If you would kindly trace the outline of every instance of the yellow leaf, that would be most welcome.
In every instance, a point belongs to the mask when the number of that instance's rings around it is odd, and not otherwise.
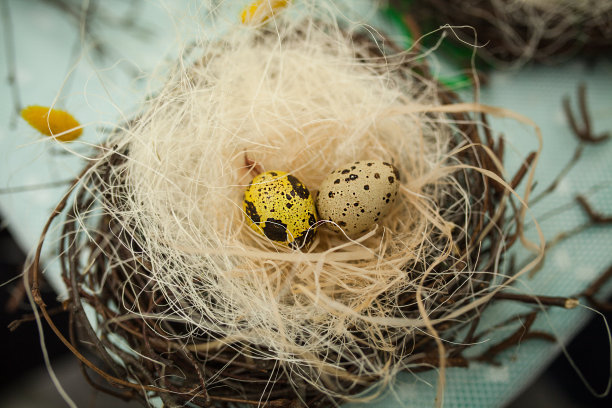
[[[45,135],[55,137],[58,141],[66,142],[74,140],[82,134],[82,129],[79,122],[70,114],[62,110],[36,105],[25,107],[21,112],[21,116],[25,120],[34,128]]]
[[[241,16],[241,20],[243,24],[255,25],[264,23],[266,21],[279,10],[288,6],[291,0],[256,0],[243,9]]]

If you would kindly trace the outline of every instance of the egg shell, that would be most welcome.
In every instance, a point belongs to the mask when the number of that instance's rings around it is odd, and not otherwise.
[[[391,209],[396,199],[399,190],[400,178],[398,170],[391,164],[386,162],[369,160],[350,163],[335,170],[322,182],[317,199],[317,208],[320,219],[335,222],[349,237],[366,232],[379,222]]]
[[[268,171],[257,176],[253,179],[247,188],[244,195],[243,207],[248,225],[256,232],[279,244],[289,246],[293,248],[300,248],[309,244],[313,239],[315,232],[314,225],[317,220],[316,208],[313,197],[305,185],[294,176],[282,171]]]

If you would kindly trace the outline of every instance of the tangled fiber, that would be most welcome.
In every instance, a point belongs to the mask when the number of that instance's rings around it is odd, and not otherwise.
[[[455,2],[451,0],[430,0],[416,3],[410,7],[418,21],[428,20],[435,21],[435,25],[448,24],[455,26],[469,26],[475,30],[478,44],[484,44],[478,50],[478,55],[493,66],[508,65],[521,65],[529,61],[545,62],[549,63],[566,59],[577,54],[592,56],[607,56],[612,45],[612,1],[608,0],[470,0],[463,2]],[[464,40],[470,43],[474,43],[474,31],[456,28],[455,32]]]
[[[181,58],[162,91],[143,104],[141,113],[126,125],[117,128],[99,156],[74,183],[70,207],[65,199],[54,214],[65,212],[60,250],[73,324],[70,336],[70,347],[88,367],[113,384],[129,389],[117,395],[149,402],[159,396],[166,406],[246,403],[273,406],[326,406],[336,401],[372,399],[401,371],[439,368],[442,391],[446,365],[468,365],[461,352],[474,342],[479,312],[506,285],[539,262],[543,244],[530,243],[521,232],[537,154],[533,153],[511,181],[502,166],[503,140],[495,143],[484,116],[474,117],[469,111],[505,114],[502,110],[461,102],[430,77],[422,56],[398,50],[382,36],[359,27],[341,29],[331,17],[299,18],[281,12],[265,26],[239,26],[217,41],[199,44]],[[314,192],[329,172],[348,162],[368,159],[393,162],[403,180],[394,210],[374,229],[354,240],[321,226],[309,250],[299,251],[276,245],[248,228],[242,208],[243,191],[253,176],[249,162],[255,162],[264,169],[291,172]],[[521,271],[503,267],[504,253],[519,241],[539,255]],[[88,346],[102,362],[92,362],[77,350]],[[513,191],[527,174],[524,199]]]

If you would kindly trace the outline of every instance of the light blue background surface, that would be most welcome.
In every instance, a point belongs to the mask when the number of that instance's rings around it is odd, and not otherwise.
[[[170,13],[191,13],[179,7],[173,10],[154,1],[144,2],[138,13],[137,24],[148,32],[144,38],[137,34],[140,30],[96,25],[97,38],[111,51],[106,60],[96,59],[89,42],[84,43],[88,53],[72,52],[81,48],[77,24],[67,16],[42,1],[9,1],[16,46],[17,81],[23,105],[35,104],[48,105],[57,99],[57,107],[70,111],[86,126],[82,140],[62,146],[40,135],[17,117],[15,129],[9,126],[14,115],[8,86],[5,41],[5,31],[2,31],[0,101],[0,211],[22,247],[27,250],[34,248],[46,219],[67,187],[45,188],[27,192],[10,192],[11,188],[72,179],[86,163],[81,156],[93,156],[93,149],[88,145],[100,143],[105,137],[104,125],[111,126],[127,117],[137,102],[147,94],[145,78],[156,74],[163,83],[163,70],[155,74],[154,69],[159,63],[176,57],[176,46],[191,34],[183,20],[170,18]],[[481,102],[504,107],[528,116],[540,125],[544,138],[544,146],[537,174],[539,189],[547,185],[572,156],[576,141],[565,121],[561,105],[562,96],[571,95],[574,102],[578,83],[586,83],[595,131],[612,130],[612,64],[607,60],[590,67],[580,60],[556,67],[530,67],[517,71],[491,74],[489,85],[482,89]],[[504,353],[502,366],[472,364],[469,369],[448,369],[445,407],[501,407],[527,385],[559,351],[559,346],[531,341]],[[544,267],[533,280],[523,280],[521,291],[554,295],[571,295],[580,291],[612,262],[612,228],[596,227],[564,242],[549,253]],[[586,147],[581,161],[565,179],[556,193],[539,203],[532,211],[537,218],[553,209],[572,202],[576,194],[588,193],[590,201],[599,212],[612,215],[612,141],[599,145]],[[403,374],[384,399],[369,406],[380,407],[411,407],[432,406],[435,392],[436,372],[428,372],[415,376]],[[507,143],[507,162],[511,170],[516,169],[522,156],[537,146],[533,129],[508,119],[495,119],[490,122],[495,131],[504,133]],[[562,341],[569,338],[595,313],[579,308],[571,311],[553,310],[537,319],[537,327],[557,334]],[[586,221],[585,216],[576,205],[542,223],[545,234],[549,239]],[[486,309],[482,324],[498,322],[522,309],[506,301]],[[112,22],[128,11],[123,1],[104,1],[101,10]],[[53,264],[54,254],[50,246],[45,255],[49,269],[47,274],[59,294],[63,290]],[[511,329],[498,333],[498,337],[509,334]],[[139,74],[135,77],[129,73],[135,70]],[[219,27],[204,27],[210,31]]]

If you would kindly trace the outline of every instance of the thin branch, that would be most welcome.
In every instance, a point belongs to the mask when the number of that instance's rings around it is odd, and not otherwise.
[[[588,202],[586,198],[580,195],[580,196],[576,197],[577,201],[585,212],[586,212],[590,219],[594,224],[612,224],[612,216],[606,216],[595,211]]]
[[[541,305],[546,306],[552,306],[561,307],[567,309],[572,309],[579,305],[579,300],[575,298],[561,297],[557,297],[537,295],[519,294],[502,292],[498,292],[494,297],[494,299],[501,300],[510,300],[524,303]]]
[[[584,144],[580,144],[575,148],[574,154],[570,160],[562,169],[551,183],[546,189],[542,191],[535,197],[531,200],[531,205],[533,205],[552,192],[557,188],[559,184],[567,175],[571,170],[578,162],[581,156],[584,149]]]
[[[67,186],[74,180],[71,179],[69,180],[61,180],[52,182],[37,184],[4,188],[0,188],[0,195],[5,194],[13,194],[46,189],[50,189],[58,187]]]
[[[582,142],[591,143],[600,143],[607,140],[611,135],[607,132],[596,135],[592,133],[591,119],[588,110],[586,98],[586,87],[584,84],[580,84],[578,90],[578,106],[580,115],[584,126],[580,128],[572,111],[569,97],[565,97],[563,100],[563,107],[570,126],[574,133]]]
[[[22,104],[16,75],[17,71],[16,66],[16,60],[14,34],[13,25],[8,4],[8,0],[2,0],[1,4],[0,2],[5,44],[5,51],[7,70],[7,77],[6,79],[9,85],[13,104],[13,113],[10,119],[9,128],[13,130],[16,126],[16,120],[22,108]]]

